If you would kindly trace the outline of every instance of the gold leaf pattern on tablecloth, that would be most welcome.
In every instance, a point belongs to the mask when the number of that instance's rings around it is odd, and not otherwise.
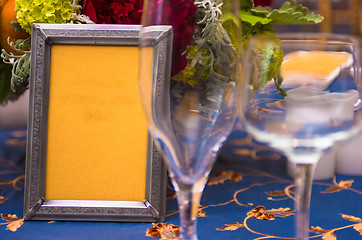
[[[5,197],[1,196],[0,197],[0,203],[4,203],[7,199]]]
[[[330,230],[326,230],[318,226],[314,227],[315,226],[311,226],[309,229],[311,233],[312,232],[319,234],[323,234],[328,232]]]
[[[24,171],[25,171],[24,167],[9,159],[1,158],[0,156],[0,167],[4,167],[0,171],[0,175],[2,176],[2,180],[0,182],[0,188],[12,188],[19,191],[22,190],[22,186],[24,184],[25,178]],[[18,217],[14,214],[7,214],[1,213],[1,220],[6,222],[0,223],[0,225],[6,225],[6,229],[3,230],[8,230],[14,232],[18,230],[24,223],[24,219]],[[19,146],[23,150],[25,150],[26,139],[16,139],[26,136],[26,131],[11,131],[9,134],[10,138],[5,140],[4,144],[11,146]],[[10,200],[8,200],[6,195],[0,197],[0,203],[5,203]]]
[[[274,220],[276,216],[277,217],[282,217],[284,218],[295,214],[295,211],[290,209],[291,208],[282,208],[266,210],[264,206],[258,206],[251,210],[247,213],[247,216],[252,217],[257,219],[266,220]]]
[[[215,229],[218,231],[234,231],[241,228],[260,236],[253,240],[268,239],[291,239],[290,237],[276,236],[270,235],[266,233],[256,231],[248,226],[248,220],[253,218],[260,220],[275,220],[276,217],[283,217],[283,218],[295,215],[295,211],[287,207],[282,207],[268,210],[263,206],[259,206],[249,211],[243,222],[229,223]],[[248,186],[238,190],[234,194],[233,199],[222,203],[210,205],[200,206],[201,209],[224,206],[232,203],[236,203],[241,206],[246,207],[254,205],[254,203],[242,204],[238,201],[237,197],[239,193],[246,191],[254,187],[277,183],[292,183],[293,181],[281,178],[265,172],[248,167],[242,166],[241,168],[248,171],[246,172],[241,172],[241,176],[259,176],[268,177],[274,180],[262,182],[255,182]],[[341,216],[358,223],[341,227],[337,227],[333,229],[328,229],[326,230],[321,227],[312,227],[313,231],[316,235],[310,236],[315,238],[319,237],[325,240],[332,240],[337,239],[335,233],[336,231],[340,231],[347,228],[353,228],[361,233],[362,224],[358,222],[362,219],[344,214]],[[289,198],[295,200],[294,196],[295,192],[292,188],[294,188],[295,184],[289,184],[282,190],[266,191],[267,199],[271,197],[281,197],[286,196],[286,198],[280,198],[276,200],[284,200]],[[316,182],[312,184],[320,185],[337,186],[342,187],[346,190],[354,192],[358,194],[362,194],[362,192],[352,188],[352,181],[341,181],[337,184],[335,180],[333,180],[333,184]],[[167,216],[179,213],[177,211],[173,211],[173,213]],[[238,167],[232,166],[235,170]],[[235,184],[231,182],[227,184]]]
[[[23,150],[25,150],[26,146],[26,139],[23,138],[27,135],[27,131],[25,130],[14,130],[16,131],[11,131],[9,135],[12,137],[5,140],[5,144],[11,146],[17,146],[21,148]]]
[[[358,223],[360,224],[356,224],[353,226],[353,230],[354,229],[360,233],[361,236],[362,234],[362,223]]]
[[[26,137],[27,135],[27,130],[16,130],[12,131],[10,135],[13,137],[17,138]]]
[[[230,141],[232,142],[230,143],[234,145],[232,152],[233,150],[233,154],[241,156],[245,156],[250,157],[254,160],[260,160],[264,159],[273,160],[278,160],[282,158],[282,155],[276,152],[272,152],[270,148],[266,146],[257,144],[253,142],[252,142],[247,146],[246,146],[242,144],[238,141],[236,140]]]
[[[203,209],[205,208],[201,205],[200,204],[198,211],[198,217],[206,217],[206,213]]]
[[[295,185],[289,185],[289,186],[284,189],[285,190],[280,190],[265,192],[269,197],[266,198],[269,200],[276,201],[280,201],[285,200],[289,198],[293,199],[295,198],[291,195],[295,193],[295,191],[290,189],[290,187],[292,187]],[[275,198],[278,197],[280,198]]]
[[[24,167],[18,166],[15,162],[8,159],[2,158],[0,156],[0,167],[3,166],[5,170],[0,170],[0,174],[3,180],[0,181],[0,188],[13,188],[20,191],[23,188],[19,185],[23,185],[25,180]],[[15,139],[18,137],[22,137],[26,136],[26,131],[11,131],[9,135],[15,138],[5,139],[5,145],[18,146],[25,150],[25,144],[26,140]],[[0,196],[0,204],[4,203],[7,199],[6,196]],[[18,224],[17,222],[11,225],[11,226]]]
[[[275,190],[277,191],[273,191],[265,192],[267,195],[274,196],[281,196],[285,195],[285,191],[279,190]]]
[[[147,229],[146,235],[147,237],[151,237],[165,239],[179,239],[178,234],[179,236],[180,231],[180,227],[176,226],[177,225],[160,223],[154,224],[153,222],[153,226]]]
[[[331,193],[338,192],[342,190],[349,189],[352,185],[354,181],[354,180],[341,181],[338,183],[336,182],[336,178],[334,177],[333,181],[334,185],[330,187],[323,192],[321,193]]]
[[[343,218],[350,221],[354,222],[358,222],[362,223],[362,219],[358,217],[353,216],[344,214],[341,214],[342,218]]]
[[[343,218],[349,221],[356,222],[355,224],[339,227],[332,229],[322,229],[324,228],[318,226],[316,227],[310,227],[310,232],[312,232],[320,235],[315,235],[317,236],[321,236],[323,240],[336,240],[337,238],[335,234],[334,233],[339,230],[347,229],[348,228],[353,227],[353,229],[357,231],[362,235],[362,219],[359,217],[357,217],[349,215],[344,214],[340,214],[342,217]]]
[[[209,186],[221,184],[224,184],[225,181],[228,180],[232,182],[238,182],[242,180],[242,175],[239,173],[231,170],[229,171],[215,172],[209,179],[207,185]]]
[[[19,218],[14,214],[13,215],[9,214],[5,214],[1,213],[1,219],[7,222],[3,223],[0,223],[0,225],[7,225],[6,231],[7,230],[9,230],[13,232],[18,231],[16,230],[22,226],[24,222],[24,218],[21,219]]]
[[[5,166],[7,170],[3,171],[0,171],[1,176],[2,175],[19,173],[23,174],[24,172],[24,168],[20,166],[19,166],[14,162],[10,160],[3,158],[0,157],[0,166]]]
[[[19,218],[14,214],[13,215],[9,214],[1,214],[1,219],[7,221],[16,221],[21,219]]]
[[[225,224],[225,227],[220,228],[216,228],[217,231],[234,231],[242,227],[244,227],[244,224],[239,222],[232,224]]]
[[[239,139],[234,139],[229,141],[228,144],[232,145],[233,146],[232,151],[234,155],[237,155],[241,157],[244,156],[250,157],[251,159],[256,160],[268,159],[269,160],[280,160],[282,157],[282,155],[271,148],[265,145],[263,145],[256,143],[249,133],[246,137]],[[240,123],[239,121],[236,125],[236,129],[234,130],[239,130],[243,132],[244,132],[243,128]]]
[[[176,199],[176,193],[175,192],[171,192],[167,194],[166,198],[169,199]]]
[[[343,214],[341,214],[342,218],[343,218],[349,221],[355,222],[357,223],[352,225],[354,230],[355,230],[360,233],[361,236],[362,234],[362,218],[349,215]]]
[[[247,213],[247,216],[252,217],[257,219],[266,220],[273,220],[275,219],[273,215],[269,215],[268,213],[264,212],[265,211],[265,207],[261,206],[258,206],[251,210]]]
[[[285,188],[281,191],[279,186],[272,191],[263,192],[266,194],[265,200],[281,201],[286,200],[294,200],[293,180],[276,176],[272,174],[241,164],[230,166],[218,166],[218,172],[210,177],[209,183],[208,187],[213,188],[215,185],[226,184],[224,185],[237,184],[248,177],[262,177],[263,180],[257,180],[235,191],[230,197],[223,202],[219,202],[211,204],[204,204],[199,206],[198,213],[198,217],[206,217],[207,215],[205,210],[209,208],[221,207],[230,204],[235,204],[248,210],[257,202],[242,203],[238,199],[238,194],[257,187],[274,184],[284,184]],[[258,229],[260,232],[252,228],[248,221],[274,220],[277,223],[276,217],[288,217],[294,215],[294,210],[285,207],[281,204],[282,207],[268,210],[263,206],[259,206],[247,212],[242,221],[222,225],[215,229],[221,232],[236,231],[248,231],[256,235],[254,240],[267,239],[291,239],[291,237],[279,236],[270,235],[262,232],[263,228]],[[257,144],[249,135],[245,139],[238,141],[231,141],[236,145],[234,153],[239,153],[240,156],[248,155],[255,160],[266,159],[270,160],[279,159],[282,157],[279,153],[273,152],[268,152],[270,148]],[[311,232],[315,234],[310,237],[316,239],[331,240],[337,239],[335,233],[344,229],[352,228],[362,236],[362,221],[361,217],[341,214],[342,218],[352,222],[352,224],[341,226],[336,226],[332,229],[324,229],[321,227],[311,227]],[[2,180],[0,183],[0,188],[8,188],[21,189],[20,185],[24,183],[24,169],[10,160],[0,158],[0,166],[8,166],[6,171],[0,171],[3,176],[9,176],[8,180]],[[156,223],[147,230],[146,236],[164,239],[179,239],[180,227],[172,224],[162,223]],[[361,196],[362,192],[352,188],[353,180],[338,181],[338,184],[335,177],[333,183],[319,182],[314,182],[315,185],[327,186],[327,189],[322,193],[332,193],[340,191],[350,191]],[[20,219],[16,215],[6,214],[1,214],[3,221],[0,225],[7,225],[6,230],[15,231],[24,224],[24,219]],[[14,141],[11,139],[5,143],[14,146],[26,146],[19,141]],[[24,136],[24,131],[8,135],[14,138]],[[176,194],[172,192],[166,197],[171,201],[175,201]],[[169,211],[167,217],[179,213],[179,210]],[[0,196],[0,203],[6,202],[6,196]],[[6,231],[4,226],[0,231]],[[248,145],[247,148],[239,145]],[[204,199],[209,199],[205,195]],[[210,214],[209,218],[214,217]]]
[[[337,239],[335,233],[334,235],[334,230],[330,231],[329,231],[323,234],[322,239],[325,240],[335,240]]]
[[[17,146],[24,150],[25,150],[26,146],[26,140],[14,139],[9,139],[5,141],[5,145],[6,144],[10,146]]]
[[[0,181],[0,186],[3,186],[12,185],[13,188],[17,190],[21,190],[20,186],[19,188],[18,185],[19,184],[24,184],[25,176],[26,175],[21,175],[21,176],[14,178],[16,179],[8,180]],[[1,197],[0,200],[1,202]]]

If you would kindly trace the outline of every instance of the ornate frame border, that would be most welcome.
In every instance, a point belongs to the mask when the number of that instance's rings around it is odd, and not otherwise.
[[[77,200],[45,200],[45,181],[48,113],[49,99],[49,83],[51,54],[51,45],[55,44],[90,45],[138,45],[141,27],[137,25],[57,24],[34,24],[32,34],[32,44],[29,112],[27,146],[25,187],[24,198],[24,220],[60,220],[83,221],[115,221],[138,222],[148,222],[163,221],[165,217],[166,193],[166,169],[151,137],[148,137],[148,150],[146,180],[145,200],[140,202],[136,201],[99,201]],[[152,29],[150,36],[153,47],[153,76],[156,76],[159,89],[164,93],[169,78],[167,74],[170,68],[167,60],[171,53],[172,43],[172,26],[161,26]]]

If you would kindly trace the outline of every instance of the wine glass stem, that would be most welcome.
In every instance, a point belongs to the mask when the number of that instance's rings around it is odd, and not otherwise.
[[[176,190],[177,198],[180,212],[180,216],[181,234],[180,239],[191,240],[198,240],[197,233],[197,219],[199,208],[200,201],[206,181],[206,179],[200,179],[196,184],[190,185],[179,183]]]
[[[312,184],[314,172],[315,164],[313,163],[306,164],[296,164],[296,179],[295,177],[296,184],[296,191],[297,189],[296,196],[297,200],[295,203],[295,207],[297,211],[296,220],[297,240],[305,240],[309,238],[309,224],[310,204]]]

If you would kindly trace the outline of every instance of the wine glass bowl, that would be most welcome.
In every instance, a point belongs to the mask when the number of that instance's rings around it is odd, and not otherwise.
[[[277,39],[273,37],[261,37],[251,40],[246,55],[247,60],[244,65],[246,70],[245,83],[249,86],[244,91],[242,119],[246,127],[256,135],[262,135],[263,140],[278,148],[285,144],[285,149],[292,148],[290,139],[298,138],[300,147],[311,147],[325,139],[325,144],[321,144],[321,148],[329,148],[333,141],[348,138],[348,132],[355,133],[360,127],[360,111],[354,111],[358,104],[358,96],[355,102],[353,99],[360,90],[360,78],[358,42],[354,39],[332,34],[280,34]],[[288,92],[285,98],[279,94],[273,81],[265,80],[263,76],[257,76],[254,72],[260,71],[254,62],[265,62],[263,66],[274,64],[272,58],[260,57],[259,50],[260,46],[271,49],[281,49],[284,54],[284,60],[280,68],[280,75],[276,75],[276,81],[282,80],[280,87]],[[338,58],[340,54],[347,55],[347,61],[338,60],[334,63],[334,58]],[[265,86],[256,90],[256,86],[261,82],[266,82]],[[352,114],[356,117],[352,122],[346,118]],[[305,56],[305,59],[298,59],[297,54]],[[347,104],[352,113],[346,114]],[[290,63],[292,56],[295,63]],[[350,97],[352,102],[347,102]],[[252,104],[248,104],[252,98]]]
[[[257,140],[264,142],[281,151],[287,156],[288,160],[296,164],[296,179],[297,239],[308,239],[310,193],[314,167],[319,159],[333,144],[345,141],[359,133],[362,127],[362,111],[360,107],[361,82],[360,49],[358,40],[349,36],[317,33],[309,34],[296,33],[264,36],[257,36],[249,41],[244,59],[244,78],[242,87],[242,108],[240,112],[240,117],[246,130],[252,134]]]
[[[199,203],[208,175],[212,168],[217,153],[233,128],[237,114],[236,108],[240,67],[241,63],[241,33],[238,1],[198,0],[194,1],[188,0],[177,1],[167,0],[151,0],[145,2],[140,41],[140,74],[139,83],[141,95],[149,130],[164,158],[176,193],[180,211],[181,239],[197,239],[196,225]],[[155,44],[163,35],[152,38],[156,32],[163,29],[168,29],[170,44],[169,51],[165,52],[167,61],[161,69],[164,77],[160,82],[155,72],[158,62],[149,57]],[[153,70],[149,71],[151,65]]]

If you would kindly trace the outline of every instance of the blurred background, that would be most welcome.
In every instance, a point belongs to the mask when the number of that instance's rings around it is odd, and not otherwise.
[[[325,18],[323,22],[319,24],[303,25],[283,25],[279,24],[274,26],[277,32],[324,32],[345,34],[349,34],[357,36],[361,39],[362,27],[362,11],[361,4],[362,0],[297,0],[297,3],[307,7],[313,12],[321,14]],[[274,0],[271,8],[279,8],[286,0]]]
[[[321,14],[326,19],[318,24],[294,25],[275,24],[274,27],[277,33],[288,32],[322,32],[344,34],[352,35],[360,39],[362,45],[362,5],[362,0],[297,0],[297,4],[301,4],[306,7],[312,12]],[[25,126],[26,124],[28,112],[28,90],[18,101],[10,102],[4,106],[0,104],[0,128],[11,127]],[[256,0],[253,2],[259,2],[267,5],[272,3],[271,8],[280,8],[286,0]]]

